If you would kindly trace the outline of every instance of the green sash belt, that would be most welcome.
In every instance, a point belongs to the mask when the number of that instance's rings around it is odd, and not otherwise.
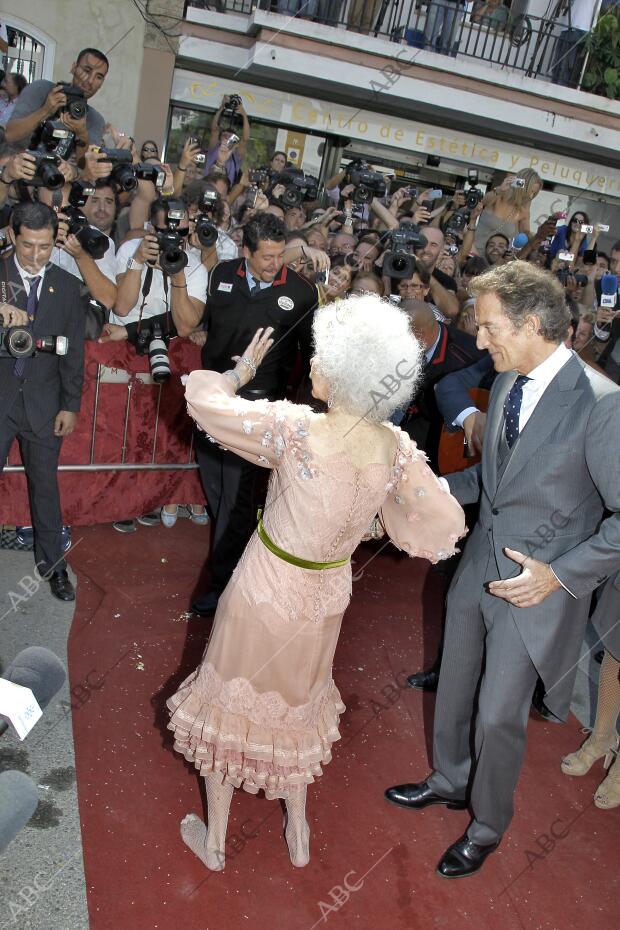
[[[295,566],[306,569],[319,570],[342,567],[350,562],[350,557],[342,560],[327,562],[316,562],[303,559],[287,552],[276,545],[271,539],[264,528],[262,520],[262,510],[259,509],[257,515],[258,519],[257,532],[260,539],[267,548],[275,555],[281,559]]]

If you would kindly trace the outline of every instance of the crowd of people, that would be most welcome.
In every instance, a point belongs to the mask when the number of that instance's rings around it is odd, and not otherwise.
[[[309,859],[304,790],[328,759],[342,705],[331,678],[331,659],[349,595],[346,576],[324,587],[325,572],[346,567],[359,540],[386,531],[404,551],[436,561],[451,556],[464,529],[461,510],[435,477],[446,432],[462,430],[468,456],[483,455],[483,466],[449,478],[449,489],[463,505],[482,501],[477,542],[467,548],[453,584],[469,590],[472,631],[467,664],[449,604],[443,658],[451,671],[438,681],[443,732],[436,736],[436,773],[425,783],[389,788],[388,799],[403,806],[464,805],[470,755],[454,725],[459,721],[465,733],[481,668],[483,626],[499,651],[507,646],[519,657],[508,677],[491,664],[480,706],[479,782],[501,780],[501,800],[474,789],[475,825],[443,861],[442,874],[460,876],[480,868],[510,822],[512,795],[522,760],[527,712],[536,681],[547,686],[541,708],[553,718],[567,712],[566,686],[549,695],[549,681],[561,676],[576,649],[540,652],[540,635],[526,625],[508,640],[489,633],[498,602],[541,612],[530,616],[546,621],[549,596],[557,606],[544,649],[568,619],[583,633],[590,592],[618,569],[617,493],[609,488],[619,468],[616,448],[594,468],[587,456],[609,423],[597,419],[608,404],[616,420],[620,362],[620,320],[617,309],[620,240],[606,253],[596,247],[603,227],[592,225],[584,209],[553,215],[533,228],[530,210],[543,185],[537,172],[499,173],[483,191],[474,168],[451,192],[404,184],[360,160],[349,161],[323,186],[276,150],[264,166],[247,163],[251,128],[241,97],[224,96],[206,139],[186,138],[177,165],[162,163],[157,141],[135,144],[90,103],[106,79],[110,63],[101,51],[89,47],[78,54],[65,84],[4,77],[8,112],[0,154],[1,255],[0,462],[18,437],[32,500],[32,534],[37,564],[60,600],[75,598],[64,557],[71,536],[63,526],[56,471],[62,439],[73,431],[79,411],[85,339],[129,343],[148,356],[155,381],[171,376],[166,349],[172,339],[185,337],[201,348],[203,372],[190,375],[187,401],[200,428],[195,445],[206,499],[189,505],[195,522],[214,521],[210,558],[210,588],[192,606],[200,616],[217,615],[208,657],[170,702],[176,745],[207,777],[210,829],[190,818],[183,838],[210,868],[221,868],[228,810],[234,784],[287,800],[287,840],[296,866]],[[468,394],[472,386],[509,392],[507,417],[535,416],[534,371],[550,366],[541,394],[566,365],[574,395],[585,394],[572,428],[528,467],[557,485],[566,444],[572,440],[572,483],[556,496],[555,511],[575,519],[574,544],[585,547],[580,562],[567,557],[565,528],[549,543],[558,571],[531,558],[529,589],[509,584],[508,558],[524,565],[515,543],[491,571],[486,532],[503,507],[490,494],[487,413]],[[226,713],[208,702],[231,678],[246,680],[245,704],[277,691],[292,731],[311,721],[297,749],[271,745],[269,706],[253,739],[280,753],[278,765],[257,754],[250,760],[233,700]],[[601,720],[582,749],[563,761],[566,774],[579,774],[617,749],[618,653],[612,637],[603,664]],[[313,487],[312,504],[300,493],[301,511],[331,499],[330,524],[302,520],[279,483]],[[300,607],[316,626],[259,677]],[[266,605],[271,639],[256,635],[241,659],[235,647]],[[620,768],[617,762],[597,796],[601,808],[620,804]],[[519,694],[521,719],[509,749],[496,735],[515,715],[507,683]],[[574,482],[592,486],[599,508],[570,510]],[[499,472],[509,469],[520,428],[512,423],[500,448]],[[265,468],[283,472],[269,483],[269,515],[255,536],[257,507],[265,502]],[[323,471],[316,463],[338,451],[356,463],[354,488],[339,458]],[[303,583],[273,569],[267,551],[305,573]],[[162,502],[161,512],[141,518],[173,526],[179,504]],[[539,403],[538,426],[554,425],[555,408]],[[291,561],[281,544],[295,551],[303,525],[304,557]],[[371,352],[381,363],[372,373],[377,390],[367,393]],[[515,394],[506,374],[517,371],[526,379]],[[217,739],[228,728],[235,736],[227,747]],[[50,332],[66,344],[41,345]],[[135,528],[134,519],[116,525],[122,532]],[[503,530],[506,546],[519,527]],[[489,425],[503,409],[489,407]],[[596,531],[604,506],[611,515]],[[319,627],[322,645],[312,654]]]

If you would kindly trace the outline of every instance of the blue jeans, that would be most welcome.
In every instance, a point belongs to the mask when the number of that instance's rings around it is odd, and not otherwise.
[[[552,71],[553,82],[564,86],[576,87],[579,81],[585,54],[585,42],[579,41],[587,33],[580,29],[572,28],[563,30],[558,37],[554,51]]]
[[[425,31],[427,44],[431,49],[439,52],[456,54],[457,48],[453,49],[458,23],[458,17],[461,5],[459,1],[442,0],[438,2],[432,0],[428,4]]]
[[[278,0],[277,5],[277,11],[284,14],[295,15],[299,12],[305,18],[313,18],[317,14],[318,6],[318,0]]]

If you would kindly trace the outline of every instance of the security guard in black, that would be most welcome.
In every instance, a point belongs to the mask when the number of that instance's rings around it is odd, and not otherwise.
[[[223,372],[233,367],[232,356],[241,355],[253,337],[258,328],[272,326],[274,343],[250,384],[249,389],[239,393],[276,399],[283,397],[289,375],[295,363],[297,350],[301,351],[303,367],[307,371],[312,353],[312,317],[318,301],[317,290],[312,284],[284,264],[271,285],[261,288],[256,279],[251,292],[247,279],[245,258],[218,263],[211,272],[206,309],[203,324],[207,332],[207,341],[202,352],[203,368]]]

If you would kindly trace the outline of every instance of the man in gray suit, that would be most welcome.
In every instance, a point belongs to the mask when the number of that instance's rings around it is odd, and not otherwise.
[[[512,817],[514,793],[524,756],[529,708],[538,677],[544,682],[546,706],[559,718],[567,717],[592,591],[620,566],[620,390],[562,345],[570,323],[562,286],[551,274],[519,260],[485,272],[470,284],[475,297],[479,348],[488,348],[498,374],[491,392],[481,464],[448,477],[449,488],[462,505],[480,501],[480,514],[448,593],[445,642],[434,722],[434,771],[425,782],[395,786],[386,792],[387,800],[416,810],[435,803],[461,809],[469,804],[474,816],[466,834],[446,851],[437,869],[444,877],[460,877],[475,873],[498,844]],[[474,720],[474,746],[469,744]]]

